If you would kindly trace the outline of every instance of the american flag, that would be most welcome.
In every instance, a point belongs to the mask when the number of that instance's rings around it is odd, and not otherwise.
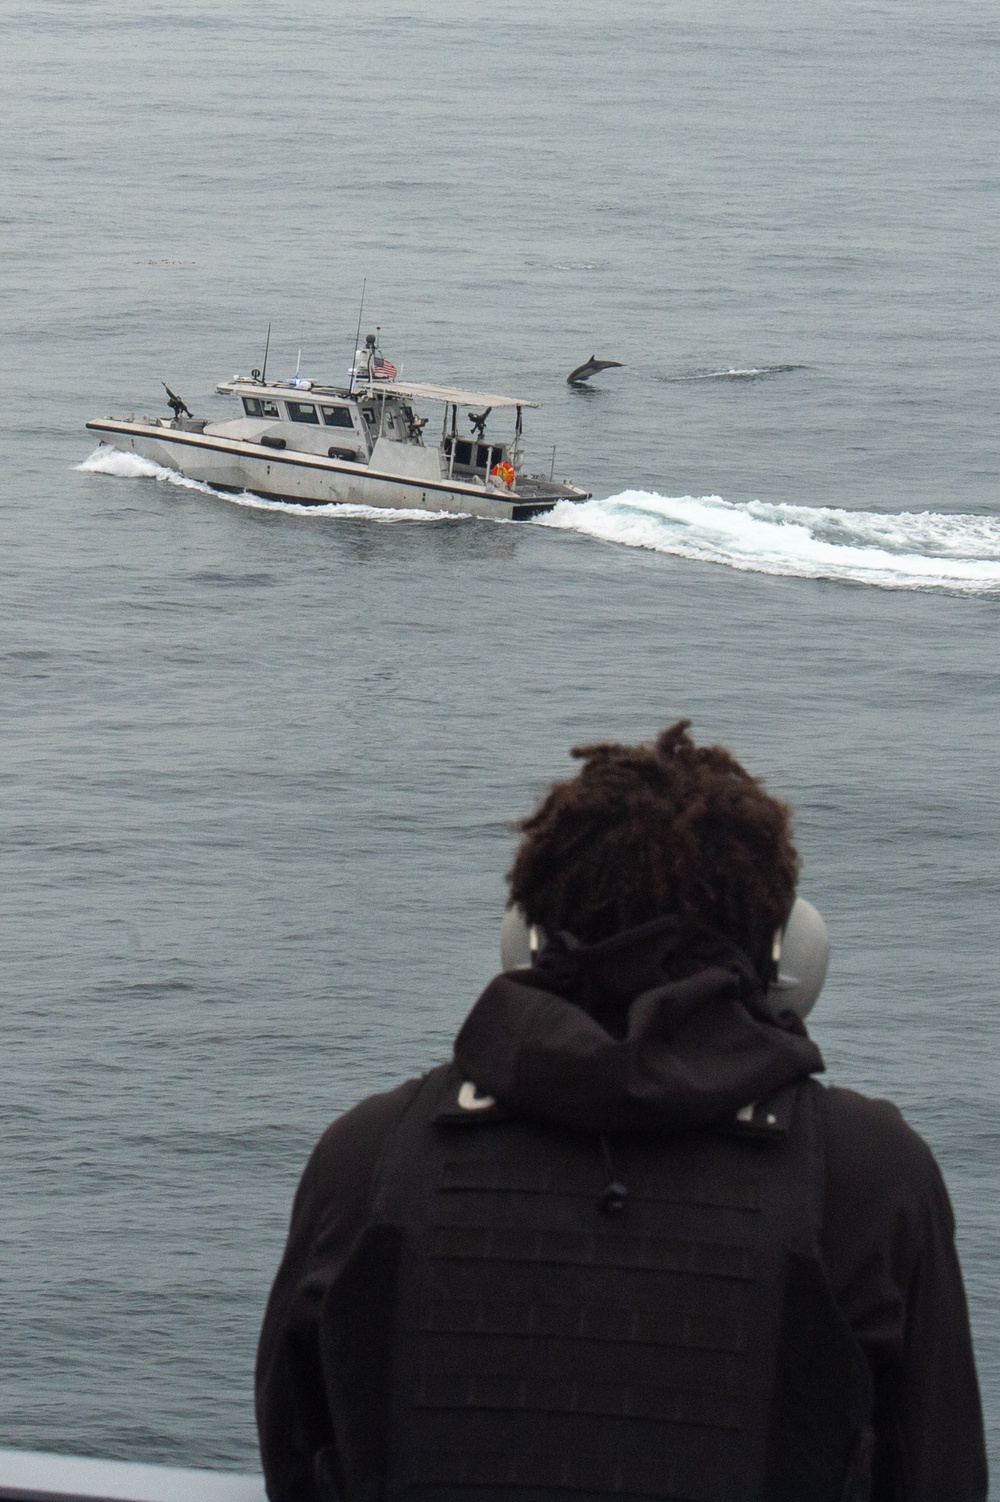
[[[372,361],[372,376],[376,379],[394,380],[398,373],[397,367],[392,363],[379,354],[375,354]]]

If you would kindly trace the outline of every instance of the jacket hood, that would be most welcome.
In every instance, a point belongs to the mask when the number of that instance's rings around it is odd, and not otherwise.
[[[455,1041],[455,1059],[465,1078],[501,1105],[521,1114],[592,1131],[683,1130],[718,1121],[825,1067],[801,1021],[788,1012],[775,1021],[763,1010],[764,987],[749,956],[717,935],[668,917],[588,947],[563,934],[554,937],[533,967],[497,975],[478,999]]]

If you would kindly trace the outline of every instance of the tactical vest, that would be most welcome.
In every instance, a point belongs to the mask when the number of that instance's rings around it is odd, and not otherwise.
[[[863,1502],[869,1495],[871,1380],[865,1358],[832,1296],[818,1250],[823,1182],[818,1085],[810,1080],[744,1112],[724,1130],[602,1138],[507,1116],[500,1107],[480,1105],[450,1067],[429,1074],[390,1145],[380,1170],[372,1219],[324,1303],[321,1345],[337,1453],[317,1461],[329,1494],[346,1502],[572,1502],[641,1502]]]

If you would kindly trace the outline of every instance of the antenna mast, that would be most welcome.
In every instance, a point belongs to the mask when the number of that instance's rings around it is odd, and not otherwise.
[[[264,357],[261,375],[262,384],[266,382],[266,366],[267,362],[271,329],[271,322],[269,321],[267,332]]]
[[[355,341],[355,348],[351,358],[350,379],[348,395],[352,395],[354,386],[355,374],[355,364],[356,360],[361,327],[366,286],[366,277],[363,282],[356,336]]]

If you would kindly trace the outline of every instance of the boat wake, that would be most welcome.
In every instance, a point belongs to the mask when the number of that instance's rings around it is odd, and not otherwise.
[[[917,512],[891,514],[761,502],[736,503],[717,497],[670,497],[643,491],[627,491],[609,498],[575,505],[562,502],[535,524],[579,533],[600,540],[746,571],[780,576],[853,582],[890,589],[929,590],[976,594],[1000,593],[1000,519],[984,515]]]
[[[982,515],[926,512],[882,513],[753,501],[739,504],[717,497],[669,497],[645,491],[627,491],[606,499],[558,503],[550,513],[535,518],[534,525],[578,533],[601,541],[762,574],[865,584],[890,589],[943,591],[972,594],[1000,593],[1000,519]],[[433,522],[463,520],[454,514],[347,504],[309,506],[268,500],[249,492],[231,494],[182,476],[147,459],[103,445],[75,468],[82,472],[149,479],[200,492],[245,508],[303,516],[395,522]]]
[[[752,381],[776,375],[795,372],[807,368],[798,364],[777,364],[763,367],[732,368],[684,373],[665,378],[672,383],[699,381]]]
[[[151,479],[208,495],[247,509],[267,511],[290,515],[344,519],[368,519],[380,522],[439,522],[465,519],[461,514],[411,509],[397,509],[346,503],[309,505],[270,500],[248,491],[237,493],[220,491],[206,483],[189,478],[138,455],[123,452],[106,445],[100,445],[87,459],[74,467],[78,472],[103,474],[123,478]]]

